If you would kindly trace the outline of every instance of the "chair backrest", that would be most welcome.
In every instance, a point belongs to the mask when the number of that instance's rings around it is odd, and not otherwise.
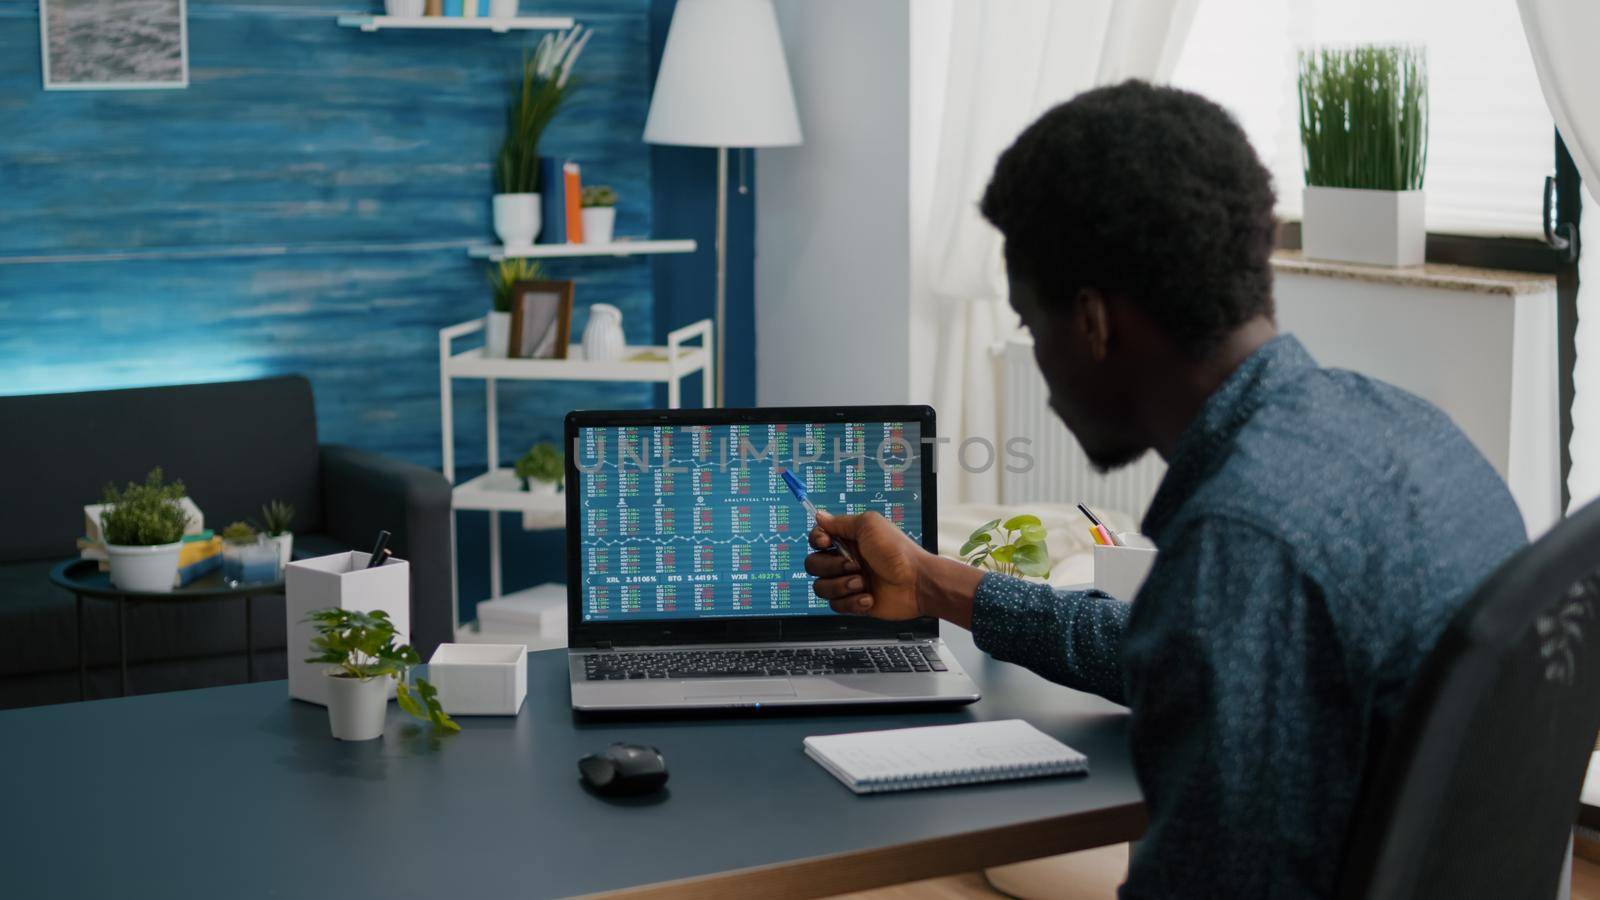
[[[142,480],[151,467],[162,466],[168,479],[181,479],[211,527],[219,529],[236,520],[259,517],[262,504],[275,498],[296,505],[295,531],[315,531],[320,523],[320,459],[311,386],[302,376],[244,381],[0,398],[0,468],[7,482],[0,489],[0,562],[76,556],[75,539],[83,534],[83,505],[99,502],[104,484]]]
[[[1341,875],[1341,897],[1404,900],[1412,898],[1555,898],[1586,768],[1600,725],[1600,505],[1599,501],[1574,514],[1506,562],[1478,590],[1452,622],[1420,670],[1401,716],[1368,776],[1346,846]]]

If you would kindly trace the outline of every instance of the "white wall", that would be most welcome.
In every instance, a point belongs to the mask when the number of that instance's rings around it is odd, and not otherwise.
[[[758,151],[755,291],[757,396],[760,405],[905,402],[909,395],[910,220],[909,216],[910,82],[909,0],[777,0],[776,7],[804,134],[803,146]]]

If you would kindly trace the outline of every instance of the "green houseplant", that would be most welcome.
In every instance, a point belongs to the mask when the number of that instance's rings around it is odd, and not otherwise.
[[[266,535],[277,547],[279,554],[279,566],[286,566],[292,558],[293,536],[291,529],[296,511],[294,506],[279,500],[274,500],[262,506],[261,532]]]
[[[1423,186],[1428,144],[1428,85],[1425,49],[1418,46],[1321,47],[1300,52],[1298,92],[1305,184],[1303,199],[1302,247],[1306,257],[1398,267],[1423,263],[1426,232]]]
[[[395,680],[398,703],[409,715],[431,724],[435,732],[459,732],[459,726],[444,712],[437,699],[437,690],[423,678],[411,676],[411,669],[421,661],[412,646],[397,643],[397,633],[386,611],[365,612],[336,608],[314,610],[308,617],[315,631],[307,663],[329,663],[328,710],[333,737],[343,740],[370,740],[381,736],[384,726],[389,680]]]
[[[613,242],[617,196],[615,190],[608,185],[594,185],[583,189],[581,199],[581,210],[584,244],[605,244]]]
[[[504,244],[511,245],[531,245],[540,230],[540,181],[539,144],[543,134],[569,92],[571,71],[592,33],[580,26],[560,34],[545,34],[531,55],[524,59],[513,86],[513,95],[507,110],[506,130],[494,163],[495,194],[493,200],[494,229]]]
[[[236,521],[224,528],[221,534],[224,543],[223,554],[223,580],[232,585],[276,582],[281,577],[278,546],[248,522]]]
[[[556,493],[563,487],[565,475],[564,458],[559,448],[550,443],[539,443],[532,446],[514,465],[514,470],[523,491],[532,491],[532,483],[539,483],[542,493]]]
[[[503,358],[508,352],[511,316],[514,288],[518,282],[539,279],[542,275],[542,267],[538,261],[526,258],[514,257],[501,260],[489,266],[488,277],[492,293],[492,310],[486,315],[484,355],[488,357]]]
[[[968,564],[1005,574],[1032,577],[1049,578],[1051,563],[1046,542],[1047,534],[1039,518],[1029,514],[1021,514],[1004,520],[994,519],[976,528],[961,548],[959,555]]]
[[[186,494],[182,481],[165,482],[161,468],[157,467],[149,472],[144,483],[129,483],[120,490],[110,483],[104,487],[100,525],[110,559],[110,576],[113,583],[123,590],[149,592],[170,592],[175,585],[182,539],[188,524],[188,514],[182,502]]]

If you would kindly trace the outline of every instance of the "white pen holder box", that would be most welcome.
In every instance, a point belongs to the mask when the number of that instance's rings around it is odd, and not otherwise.
[[[397,644],[409,643],[410,577],[408,561],[392,558],[376,568],[365,568],[371,554],[359,551],[350,552],[291,562],[285,567],[287,656],[289,696],[327,706],[327,664],[302,662],[310,653],[315,630],[307,618],[312,611],[328,608],[339,608],[364,612],[385,611],[395,627]],[[389,696],[394,697],[394,681],[390,679]]]
[[[523,703],[527,689],[527,647],[521,644],[475,644],[441,643],[429,661],[427,679],[438,691],[438,701],[445,712],[451,715],[517,715]]]
[[[1133,546],[1118,546],[1097,545],[1093,549],[1094,587],[1121,600],[1132,601],[1145,580],[1155,561],[1158,551],[1153,548]]]

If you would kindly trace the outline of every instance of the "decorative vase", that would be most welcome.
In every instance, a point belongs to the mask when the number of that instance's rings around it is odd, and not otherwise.
[[[424,0],[385,0],[385,13],[391,17],[412,18],[421,17],[424,12]]]
[[[488,0],[488,15],[497,18],[514,18],[518,13],[519,0]]]
[[[526,478],[521,480],[521,490],[536,495],[552,496],[560,492],[563,486],[561,482],[549,482]]]
[[[1417,266],[1424,264],[1426,243],[1425,196],[1424,191],[1395,191],[1316,187],[1306,187],[1303,193],[1302,250],[1304,258],[1392,267]]]
[[[327,704],[332,735],[337,739],[349,741],[363,741],[382,737],[387,715],[388,691],[388,677],[361,679],[328,673]]]
[[[536,193],[516,193],[512,194],[495,194],[492,199],[493,221],[494,230],[505,246],[529,246],[539,234],[542,223],[541,218],[540,195]]]
[[[581,210],[584,244],[608,244],[613,242],[616,207],[586,207]]]
[[[292,532],[285,532],[268,538],[278,545],[279,557],[280,568],[287,566],[292,559],[293,537]]]
[[[167,544],[143,546],[106,545],[110,560],[110,580],[120,590],[153,593],[172,592],[176,583],[181,542]]]
[[[586,359],[592,361],[608,361],[621,359],[625,351],[626,342],[622,327],[622,315],[619,309],[609,304],[597,303],[591,306],[588,320],[583,335],[583,346]]]
[[[487,358],[507,358],[508,352],[511,317],[511,312],[490,311],[485,318],[485,340],[483,356]]]
[[[223,578],[231,587],[243,584],[270,584],[281,579],[280,545],[273,539],[264,535],[249,543],[227,543],[223,552]]]

